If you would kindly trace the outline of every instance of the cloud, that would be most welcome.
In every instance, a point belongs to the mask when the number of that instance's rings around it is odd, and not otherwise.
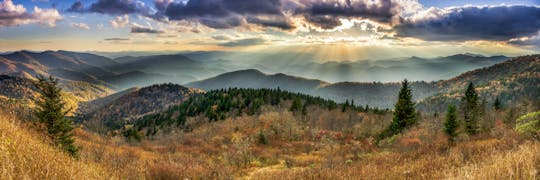
[[[114,28],[122,28],[129,24],[129,17],[128,15],[124,15],[122,16],[118,16],[114,18],[114,19],[110,21],[110,25]]]
[[[224,34],[220,34],[222,35],[216,35],[212,36],[212,39],[217,40],[228,40],[232,39],[232,37],[228,35]]]
[[[87,24],[83,23],[71,23],[70,25],[75,28],[89,30],[90,28]]]
[[[81,13],[85,12],[84,5],[81,3],[83,2],[77,1],[71,5],[70,8],[69,8],[65,11],[72,12],[76,12]]]
[[[131,33],[142,33],[159,34],[163,33],[165,32],[161,30],[157,30],[150,27],[145,27],[135,24],[133,24],[131,28]]]
[[[265,27],[273,27],[283,29],[292,29],[292,26],[285,15],[282,8],[282,0],[251,0],[247,1],[243,0],[190,0],[186,2],[188,3],[180,2],[161,1],[155,4],[159,12],[164,15],[170,20],[182,20],[195,21],[212,28],[219,29],[223,29],[232,28],[244,25],[247,23],[253,24]]]
[[[369,19],[375,21],[389,23],[397,21],[402,15],[413,12],[421,8],[421,6],[417,1],[409,0],[304,0],[300,2],[300,6],[294,10],[297,15],[304,16],[305,20],[310,23],[324,29],[332,29],[341,25],[339,18],[352,18]]]
[[[128,38],[107,38],[103,40],[107,41],[127,41],[131,39]]]
[[[89,12],[92,13],[97,13],[113,15],[137,14],[148,16],[151,14],[151,9],[145,5],[145,3],[139,0],[98,0],[87,7],[84,7],[84,4],[82,2],[78,1],[72,4],[70,8],[67,9],[68,12],[72,12],[85,13]]]
[[[230,17],[228,18],[203,18],[199,19],[199,22],[202,24],[215,29],[227,29],[237,27],[243,24],[243,19],[239,17]]]
[[[100,23],[96,25],[96,29],[101,30],[105,27],[104,26],[102,23]]]
[[[402,24],[396,26],[397,36],[404,37],[414,37],[426,40],[453,41],[468,40],[487,40],[504,41],[519,37],[535,35],[540,29],[540,6],[527,6],[521,5],[507,6],[503,5],[501,6],[483,6],[479,7],[471,6],[449,8],[445,9],[431,8],[404,19]]]
[[[51,27],[55,26],[57,21],[62,20],[63,18],[56,9],[42,9],[38,7],[34,7],[33,13],[28,13],[23,5],[17,4],[19,5],[13,4],[12,0],[5,0],[0,3],[0,27],[11,26],[15,26],[34,23],[37,23]]]
[[[528,37],[516,38],[509,40],[508,43],[511,44],[521,46],[535,46],[539,48],[540,48],[540,32],[536,35]]]
[[[295,28],[295,27],[291,21],[286,18],[282,16],[264,16],[260,17],[248,17],[246,20],[248,23],[255,24],[265,27],[273,27],[285,30],[290,30]]]
[[[248,39],[243,39],[231,41],[224,43],[219,44],[219,46],[231,47],[248,46],[260,45],[265,43],[266,42],[264,39],[260,38],[246,38]]]

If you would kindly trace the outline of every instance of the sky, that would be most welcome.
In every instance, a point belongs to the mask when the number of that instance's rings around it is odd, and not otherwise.
[[[32,50],[36,51],[55,50],[117,52],[122,51],[204,51],[261,52],[276,53],[285,52],[310,52],[325,60],[347,60],[370,59],[412,56],[434,57],[468,52],[485,55],[508,55],[513,56],[538,53],[540,49],[540,0],[418,0],[200,0],[24,0],[0,0],[0,51]]]

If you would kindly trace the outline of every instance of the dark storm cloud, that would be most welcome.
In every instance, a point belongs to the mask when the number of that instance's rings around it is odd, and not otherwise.
[[[292,23],[285,18],[280,16],[272,18],[264,18],[252,17],[248,17],[246,20],[248,23],[255,24],[265,27],[273,27],[278,28],[283,30],[287,30],[294,29],[295,27]]]
[[[164,31],[158,30],[151,28],[139,26],[132,26],[131,29],[131,33],[142,33],[157,34],[164,33]]]
[[[340,20],[336,18],[331,16],[308,16],[306,15],[305,17],[307,21],[314,25],[323,29],[333,29],[333,28],[341,25],[341,21],[338,21]]]
[[[75,2],[71,7],[66,10],[69,12],[77,12],[82,13],[86,12],[106,14],[112,15],[135,14],[139,14],[147,16],[150,16],[150,10],[142,1],[136,0],[99,0],[89,5],[89,7],[85,7],[80,1]]]
[[[239,17],[230,17],[226,18],[202,18],[197,20],[200,22],[200,23],[212,28],[217,29],[227,29],[235,27],[242,25],[243,20]]]
[[[425,17],[407,18],[403,24],[395,26],[398,36],[416,37],[421,39],[428,40],[456,41],[463,40],[504,40],[537,34],[540,29],[540,7],[536,6],[495,6],[477,7],[469,6],[445,10],[429,9]]]
[[[362,0],[314,0],[312,1],[306,1],[302,3],[302,7],[295,9],[295,14],[303,15],[307,21],[324,29],[330,29],[342,25],[337,18],[358,18],[369,19],[381,22],[390,22],[394,17],[398,17],[401,12],[404,8],[402,3],[408,3],[389,0],[366,1]]]
[[[175,3],[167,3],[168,5],[163,14],[167,16],[171,20],[192,20],[197,21],[209,27],[219,29],[231,28],[243,25],[245,23],[255,24],[265,27],[273,27],[283,29],[292,29],[294,26],[287,20],[282,11],[281,4],[281,0],[207,0],[191,0],[186,3],[179,2]],[[157,9],[163,9],[163,2],[159,2],[156,6],[161,6]],[[261,18],[257,16],[270,16],[267,18]]]
[[[403,9],[401,1],[385,0],[349,0],[345,1],[339,0],[301,0],[299,1],[285,0],[190,0],[186,3],[182,2],[169,3],[171,2],[162,0],[155,4],[158,9],[165,9],[164,14],[171,20],[191,20],[202,21],[211,27],[225,28],[234,27],[242,24],[235,24],[227,23],[220,19],[229,18],[232,16],[244,18],[247,23],[259,25],[265,27],[273,27],[286,30],[293,29],[295,25],[285,16],[286,12],[291,12],[295,16],[304,16],[306,20],[314,25],[327,29],[341,25],[338,17],[351,18],[367,18],[383,22],[388,22],[394,17],[398,15]],[[166,3],[168,8],[163,8]]]
[[[282,14],[281,4],[281,0],[248,0],[250,1],[242,0],[223,0],[223,5],[230,11],[241,14],[254,15],[278,15]]]
[[[186,3],[180,2],[172,3],[168,3],[165,14],[172,20],[179,20],[192,18],[211,17],[226,17],[237,14],[240,15],[278,15],[282,14],[281,5],[281,0],[248,0],[250,1],[242,0],[190,0]],[[161,7],[157,9],[163,9],[163,3],[156,3]]]
[[[74,3],[73,3],[70,8],[67,9],[68,12],[77,12],[81,13],[85,11],[84,6],[82,3],[83,2],[78,1]]]
[[[191,0],[184,4],[183,2],[171,3],[166,7],[165,13],[169,19],[174,20],[182,20],[186,19],[207,17],[211,18],[220,17],[229,17],[230,13],[224,6],[222,0]]]
[[[242,39],[228,42],[219,44],[221,46],[232,47],[247,46],[251,46],[263,44],[265,43],[265,40],[260,38],[250,38],[246,39]]]

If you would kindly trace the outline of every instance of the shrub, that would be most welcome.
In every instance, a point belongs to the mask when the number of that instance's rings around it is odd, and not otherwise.
[[[536,138],[540,138],[540,111],[536,111],[538,112],[532,112],[527,114],[520,117],[516,120],[516,131]]]

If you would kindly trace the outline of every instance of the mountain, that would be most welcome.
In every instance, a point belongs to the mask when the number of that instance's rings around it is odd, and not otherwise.
[[[330,99],[339,102],[344,102],[347,100],[354,100],[357,105],[368,105],[373,107],[386,108],[392,108],[397,97],[397,93],[400,87],[400,83],[389,83],[373,82],[369,83],[349,82],[329,83],[318,80],[306,79],[282,74],[268,75],[256,70],[251,69],[227,73],[208,79],[187,84],[188,87],[194,87],[206,90],[212,90],[232,87],[249,88],[279,88],[293,92],[299,92]],[[537,66],[534,60],[538,55],[519,57],[488,67],[466,72],[453,78],[434,82],[416,81],[411,82],[411,86],[413,90],[413,97],[418,101],[437,94],[460,90],[470,81],[476,84],[483,84],[503,78],[508,78],[505,83],[509,86],[514,86],[535,87],[535,85],[528,83],[519,83],[520,80],[530,82],[520,78],[534,76]],[[476,58],[482,58],[481,56],[459,55],[439,59],[440,62],[450,62],[454,60],[464,61],[479,64],[477,60],[483,63],[487,62]],[[499,57],[491,60],[490,63],[498,61],[505,57]],[[417,61],[425,61],[424,59],[418,58],[413,58]],[[342,63],[332,62],[334,64],[340,64]],[[512,75],[517,77],[508,77]]]
[[[265,72],[279,72],[291,75],[296,76],[318,79],[329,82],[341,82],[345,81],[358,82],[371,82],[375,81],[386,82],[397,82],[406,78],[412,81],[434,81],[448,79],[467,71],[492,65],[508,59],[508,57],[502,56],[494,56],[488,57],[466,54],[457,54],[452,56],[432,58],[425,58],[415,57],[391,59],[349,61],[339,62],[333,61],[321,63],[309,61],[290,63],[280,61],[284,60],[274,60],[266,62],[258,61],[255,63],[266,68]]]
[[[8,99],[15,100],[27,100],[34,96],[35,93],[32,84],[33,81],[29,79],[4,75],[0,75],[0,99],[5,100],[10,100]]]
[[[22,75],[52,75],[61,79],[86,82],[105,86],[117,90],[127,89],[136,86],[146,86],[158,83],[177,83],[181,84],[198,81],[219,75],[224,73],[246,69],[254,69],[271,74],[285,74],[293,76],[309,78],[333,83],[338,82],[396,82],[406,78],[413,81],[432,81],[451,78],[463,72],[492,65],[508,59],[504,56],[494,56],[488,57],[472,54],[458,54],[446,57],[428,58],[415,57],[377,60],[342,61],[343,62],[331,61],[322,63],[313,61],[314,56],[307,54],[294,54],[286,53],[277,55],[265,53],[247,53],[235,52],[231,53],[218,51],[202,52],[184,52],[180,54],[136,56],[121,56],[113,59],[94,54],[65,51],[46,51],[42,52],[19,51],[0,55],[0,73],[17,76]]]
[[[167,80],[172,78],[172,77],[160,74],[154,73],[149,73],[141,71],[131,71],[123,73],[117,74],[111,76],[103,77],[103,81],[105,81],[111,84],[113,84],[117,87],[120,87],[117,89],[122,89],[139,86],[146,86],[157,83],[162,83],[167,82]]]
[[[254,69],[246,69],[248,70],[243,70],[226,73],[201,81],[194,82],[186,84],[186,86],[207,90],[224,89],[232,87],[245,88],[265,88],[274,89],[279,87],[280,89],[294,92],[311,93],[319,87],[329,84],[319,80],[308,79],[286,75],[281,73],[270,75],[266,74]]]
[[[113,87],[100,79],[103,77],[111,76],[115,74],[104,67],[119,64],[114,61],[106,57],[85,53],[80,53],[65,51],[47,51],[41,52],[19,51],[13,53],[0,55],[0,73],[13,75],[28,74],[32,76],[38,75],[51,75],[66,80],[81,81]]]
[[[323,81],[286,75],[281,73],[277,74],[269,75],[253,69],[242,70],[226,73],[215,77],[204,80],[186,84],[186,86],[207,90],[225,89],[233,87],[240,88],[263,88],[274,89],[279,88],[287,91],[307,94],[321,97],[333,100],[337,102],[344,102],[347,100],[354,100],[357,105],[368,105],[373,107],[390,108],[397,97],[397,93],[400,87],[400,83],[384,83],[376,82],[370,83],[344,82],[331,84]],[[414,82],[411,84],[414,91],[414,97],[418,100],[433,94],[439,89],[432,83],[420,82]]]
[[[509,60],[492,66],[467,72],[448,80],[436,82],[436,85],[442,90],[436,95],[423,100],[418,104],[419,108],[425,111],[436,111],[443,112],[448,104],[458,104],[465,88],[469,82],[474,83],[481,99],[487,101],[488,105],[492,105],[497,97],[508,106],[512,106],[524,101],[533,106],[540,106],[540,104],[534,104],[540,101],[540,55],[527,55],[513,58]]]
[[[131,89],[114,94],[110,96],[95,100],[87,103],[86,107],[93,111],[85,113],[83,118],[85,123],[88,128],[101,132],[108,130],[108,128],[117,129],[121,128],[125,123],[130,122],[149,113],[161,111],[172,105],[180,103],[188,99],[192,96],[203,92],[201,90],[189,88],[174,84],[158,84],[138,89]]]
[[[344,102],[348,100],[354,100],[356,105],[367,105],[371,107],[386,108],[393,108],[401,85],[401,83],[383,83],[377,82],[369,83],[347,82],[341,82],[327,85],[316,90],[313,95],[331,99],[338,102]],[[421,81],[416,82],[411,82],[410,85],[413,92],[413,97],[416,101],[432,95],[439,91],[438,89],[434,84]]]
[[[34,80],[20,77],[4,75],[0,75],[0,103],[7,105],[25,108],[30,107],[34,104],[32,100],[37,94],[36,90],[33,85]],[[108,94],[113,91],[103,86],[77,81],[64,81],[60,83],[60,87],[64,90],[64,100],[69,108],[73,108],[72,113],[77,111],[79,107],[79,103],[106,96]]]
[[[154,136],[159,131],[165,129],[178,128],[189,131],[207,123],[232,118],[242,118],[250,116],[255,116],[269,110],[279,111],[283,113],[292,113],[303,117],[302,122],[316,122],[329,121],[333,124],[339,124],[331,121],[341,121],[342,125],[332,125],[330,128],[334,130],[348,128],[346,121],[356,121],[360,113],[367,114],[386,114],[388,111],[383,110],[365,109],[352,106],[348,103],[337,103],[333,101],[298,93],[293,93],[277,89],[254,89],[232,88],[231,89],[210,91],[193,97],[183,103],[172,106],[166,110],[148,115],[133,122],[132,126],[124,129],[124,135],[130,138],[140,139],[141,132],[147,136]],[[266,124],[265,120],[253,121],[253,124]],[[290,129],[293,125],[280,121],[283,125]],[[269,126],[274,129],[274,133],[278,133],[275,126]]]

